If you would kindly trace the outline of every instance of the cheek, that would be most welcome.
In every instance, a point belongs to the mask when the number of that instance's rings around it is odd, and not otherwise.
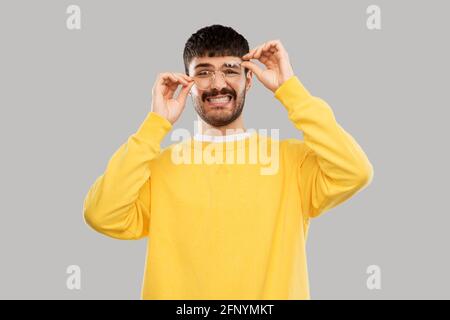
[[[246,90],[247,82],[244,78],[239,84],[240,85],[236,88],[234,88],[236,92],[239,95],[237,96],[242,96]]]
[[[245,90],[245,84],[241,86],[240,87],[235,89],[236,95],[236,100],[241,100],[243,97]]]

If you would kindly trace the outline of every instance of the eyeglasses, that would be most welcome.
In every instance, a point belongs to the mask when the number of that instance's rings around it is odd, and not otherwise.
[[[235,84],[241,79],[242,71],[242,67],[238,68],[228,68],[224,70],[213,70],[215,71],[207,70],[202,70],[193,76],[194,82],[197,87],[201,90],[208,89],[216,78],[216,73],[219,73],[226,82],[230,84]]]

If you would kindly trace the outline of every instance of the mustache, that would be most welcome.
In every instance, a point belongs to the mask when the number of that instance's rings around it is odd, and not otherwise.
[[[207,98],[219,95],[227,95],[227,94],[231,95],[234,99],[236,98],[236,94],[234,91],[224,88],[222,90],[218,91],[217,89],[212,91],[208,93],[204,93],[202,99],[204,102]]]

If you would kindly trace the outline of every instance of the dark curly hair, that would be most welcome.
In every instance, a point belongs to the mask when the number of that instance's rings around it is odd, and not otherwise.
[[[242,57],[244,55],[249,52],[249,45],[246,39],[232,28],[218,24],[214,24],[200,29],[190,36],[185,45],[183,55],[186,75],[189,75],[189,64],[194,57],[209,57],[232,56]],[[245,73],[247,76],[248,69],[245,67]]]

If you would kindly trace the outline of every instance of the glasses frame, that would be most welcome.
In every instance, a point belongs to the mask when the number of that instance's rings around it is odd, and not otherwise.
[[[229,84],[229,82],[227,79],[227,75],[225,75],[224,71],[220,70],[212,70],[214,71],[208,70],[203,70],[199,72],[204,72],[206,71],[213,74],[211,75],[213,76],[208,76],[209,84],[208,86],[204,87],[198,85],[199,80],[204,80],[204,78],[199,78],[198,75],[193,76],[194,82],[197,87],[201,90],[204,90],[210,88],[216,79],[216,74],[217,72],[221,73],[222,77],[223,80]],[[239,65],[241,73],[235,75],[237,79],[238,78],[243,77],[241,76],[245,74],[245,68],[241,66],[240,62],[238,65]]]

